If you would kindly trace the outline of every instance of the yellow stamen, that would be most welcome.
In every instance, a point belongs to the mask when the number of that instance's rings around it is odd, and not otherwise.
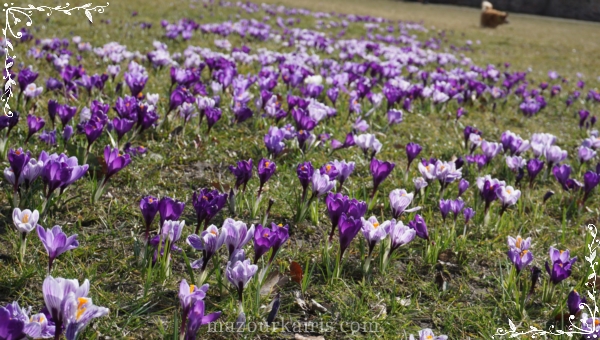
[[[193,285],[190,285],[190,293],[193,293],[195,289],[195,285],[191,284]]]
[[[373,227],[376,229],[380,224],[378,222],[374,222],[376,223],[373,223]]]
[[[211,230],[210,233],[216,236],[217,236],[217,232],[215,230]]]
[[[149,198],[148,202],[151,203],[153,203],[155,201],[151,198]]]
[[[269,167],[270,163],[271,162],[266,161],[268,162],[265,162],[265,167]]]
[[[16,150],[15,153],[17,155],[21,155],[22,151],[18,150]]]
[[[520,249],[521,247],[522,242],[522,238],[521,237],[517,237],[517,239],[515,243],[515,246]]]
[[[511,194],[513,192],[509,189],[506,190],[508,194]]]
[[[521,258],[530,251],[526,250],[523,250],[520,254],[520,256]]]
[[[208,200],[208,197],[204,195],[202,198],[205,200]]]
[[[327,165],[326,168],[326,172],[330,172],[330,171],[332,167],[331,165]]]
[[[29,219],[29,215],[28,214],[24,214],[23,219],[22,217],[22,222],[24,223],[28,223]]]
[[[87,298],[81,297],[79,298],[78,299],[78,305],[76,315],[76,320],[79,320],[83,314],[86,310],[85,306],[84,308],[83,306],[90,300]]]
[[[284,226],[280,223],[279,225],[278,223],[278,227],[282,227]]]
[[[266,237],[264,238],[269,237],[269,234],[265,232],[263,235],[263,237]]]

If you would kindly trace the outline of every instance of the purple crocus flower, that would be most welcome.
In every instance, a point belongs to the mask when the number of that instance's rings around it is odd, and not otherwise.
[[[558,183],[561,184],[562,188],[566,191],[570,190],[569,189],[567,185],[572,170],[570,166],[566,164],[554,166],[552,172]]]
[[[380,224],[375,216],[372,216],[368,219],[361,218],[362,228],[361,228],[363,235],[366,239],[369,250],[367,255],[370,257],[376,245],[384,239],[386,238],[389,230],[390,221],[386,221]]]
[[[583,179],[584,181],[583,186],[585,194],[584,195],[583,202],[585,202],[589,197],[592,191],[600,182],[600,175],[597,173],[593,171],[588,171],[584,174]]]
[[[577,316],[583,310],[584,306],[582,306],[582,304],[586,304],[586,300],[584,296],[582,299],[580,295],[576,290],[572,290],[569,294],[567,300],[567,306],[569,310],[569,314],[575,316]]]
[[[578,158],[581,163],[584,163],[592,159],[596,156],[597,152],[590,148],[586,146],[583,145],[579,147],[578,152]]]
[[[224,242],[229,252],[229,259],[231,260],[234,255],[236,251],[242,249],[245,244],[253,237],[254,233],[254,224],[249,228],[247,228],[246,224],[241,221],[236,221],[230,218],[228,218],[224,221],[221,232],[225,234],[225,238]]]
[[[450,206],[450,211],[453,213],[454,219],[455,222],[457,218],[460,213],[463,209],[465,204],[463,200],[460,198],[459,198],[455,200],[452,200]]]
[[[180,218],[183,212],[185,206],[185,202],[181,202],[169,197],[165,196],[160,199],[158,205],[158,210],[160,217],[160,224],[161,228],[165,221],[168,220],[176,221]]]
[[[470,183],[465,179],[461,179],[458,185],[458,197],[460,197],[468,188]]]
[[[284,138],[284,134],[282,130],[274,126],[270,126],[268,133],[264,137],[264,142],[266,147],[268,151],[273,157],[277,157],[283,150],[285,146],[283,142]]]
[[[409,243],[413,240],[416,235],[416,231],[413,229],[403,224],[402,221],[396,221],[396,219],[392,219],[387,227],[387,232],[391,240],[390,245],[390,249],[388,255],[388,259],[393,252],[400,247],[405,245]]]
[[[458,121],[460,117],[461,117],[467,113],[467,112],[463,107],[459,107],[456,114],[456,120]]]
[[[422,208],[419,206],[410,209],[406,209],[411,203],[413,199],[414,195],[413,193],[407,193],[407,191],[403,189],[395,189],[389,193],[390,206],[392,210],[392,215],[394,219],[399,219],[404,212],[412,212],[417,211]]]
[[[516,204],[521,195],[521,191],[513,188],[512,186],[499,186],[496,190],[496,194],[498,198],[502,204],[501,216],[507,208],[512,205]]]
[[[408,226],[416,231],[416,235],[421,238],[425,239],[429,242],[429,238],[427,226],[424,219],[418,214],[416,214],[413,219],[413,220],[408,223]]]
[[[582,129],[585,123],[590,114],[590,112],[586,110],[581,110],[578,112],[579,116],[579,127]]]
[[[370,171],[373,177],[373,189],[371,197],[374,197],[375,193],[380,185],[389,175],[393,170],[395,166],[395,163],[391,163],[387,161],[380,161],[373,157],[370,164]]]
[[[77,107],[73,107],[65,105],[58,105],[57,110],[56,108],[56,113],[61,121],[63,127],[66,126],[75,115],[77,111]]]
[[[551,246],[550,249],[549,254],[552,267],[549,266],[548,261],[545,262],[545,266],[548,273],[550,277],[550,281],[555,284],[559,283],[571,275],[571,266],[577,261],[577,257],[570,258],[570,254],[569,250],[562,251],[555,248]]]
[[[57,225],[50,229],[45,229],[41,226],[37,225],[37,233],[47,252],[49,257],[48,270],[49,274],[51,272],[53,261],[64,252],[77,248],[79,244],[77,240],[78,235],[75,234],[68,237],[62,230],[62,227]]]
[[[444,200],[445,199],[441,199],[439,202],[439,206],[444,222],[452,207],[452,200],[448,199]]]
[[[244,193],[248,182],[252,176],[253,167],[252,162],[252,158],[247,161],[242,160],[237,162],[237,167],[229,166],[229,169],[236,177],[235,189],[237,190],[241,184],[243,185],[243,189]]]
[[[418,144],[411,142],[406,145],[406,151],[408,162],[407,169],[407,173],[410,166],[410,165],[415,158],[419,155],[422,150],[422,147]]]
[[[221,231],[214,225],[210,225],[204,232],[203,230],[199,237],[197,234],[192,234],[188,236],[186,242],[195,249],[202,252],[202,257],[191,264],[191,267],[195,269],[199,268],[203,274],[210,260],[223,245],[225,241],[226,233],[221,230]]]
[[[241,303],[243,300],[243,290],[248,284],[250,280],[256,273],[259,266],[251,264],[250,260],[244,259],[244,251],[241,249],[237,251],[238,254],[227,263],[226,276],[230,283],[237,289],[238,293],[238,301]]]
[[[155,217],[158,212],[159,202],[157,198],[152,196],[144,196],[140,201],[140,209],[144,220],[145,230],[146,230],[145,239],[149,241],[149,235],[150,227]]]
[[[122,155],[117,148],[112,149],[107,145],[104,150],[104,160],[106,164],[107,168],[105,176],[103,183],[105,183],[114,175],[131,163],[131,158],[129,154]]]
[[[135,121],[126,118],[120,119],[116,117],[112,120],[112,125],[117,134],[117,141],[120,141],[124,135],[132,129],[135,123]]]
[[[497,155],[504,150],[502,144],[498,143],[486,142],[488,141],[483,140],[481,144],[482,151],[485,156],[488,163]]]
[[[400,110],[392,109],[387,112],[388,125],[400,124],[403,120],[403,112]]]
[[[198,234],[201,224],[204,223],[204,229],[207,228],[210,221],[225,205],[227,201],[227,194],[222,194],[215,190],[210,190],[205,188],[193,193],[192,201],[194,209],[195,209],[197,218],[197,224],[195,234]]]
[[[17,192],[19,185],[19,181],[21,174],[29,161],[31,157],[31,153],[29,151],[23,152],[22,147],[16,150],[10,149],[8,153],[8,160],[15,179],[14,192]]]
[[[46,198],[49,198],[55,190],[61,187],[67,183],[71,179],[73,171],[73,168],[68,166],[67,164],[58,160],[50,159],[46,162],[45,162],[41,177],[46,189]]]
[[[533,158],[528,161],[526,166],[529,177],[530,185],[531,188],[533,185],[533,183],[536,177],[543,168],[544,164],[544,162],[536,158]]]
[[[25,90],[28,85],[34,83],[37,78],[39,74],[33,71],[32,70],[32,69],[28,67],[21,70],[18,75],[17,80],[18,81],[21,92]]]
[[[335,230],[338,225],[341,215],[347,211],[349,200],[348,196],[345,196],[339,193],[334,194],[330,192],[325,199],[326,206],[328,211],[328,215],[332,223],[332,227],[330,235],[330,242],[332,238]]]
[[[137,97],[141,93],[145,86],[148,79],[148,75],[142,72],[144,68],[140,69],[132,69],[130,63],[129,72],[125,72],[124,77],[126,83],[130,90],[133,97]],[[131,62],[134,63],[136,62]]]
[[[349,246],[351,242],[362,228],[362,222],[360,218],[355,218],[346,214],[346,213],[342,213],[339,220],[338,225],[340,248],[340,262],[344,253]]]
[[[276,165],[273,161],[263,158],[259,163],[257,167],[257,171],[260,183],[258,192],[257,197],[260,197],[262,190],[264,185],[276,171]]]
[[[338,171],[337,179],[339,183],[339,189],[340,191],[344,183],[350,175],[354,170],[355,166],[355,162],[351,162],[341,161],[334,160],[332,163],[333,165]]]
[[[209,134],[211,129],[221,117],[222,115],[222,111],[218,108],[211,107],[207,107],[205,110],[205,114],[207,118],[207,122],[208,128],[207,134],[208,132]]]
[[[326,175],[332,180],[336,179],[338,177],[339,173],[339,169],[331,162],[322,166],[319,170],[320,174],[322,175]]]
[[[271,255],[268,261],[269,265],[271,263],[283,245],[288,241],[289,237],[289,226],[287,225],[271,223],[271,233],[275,235],[273,242]]]
[[[259,259],[271,249],[273,245],[277,235],[276,233],[273,233],[271,229],[263,227],[260,223],[255,228],[253,240],[254,244],[254,264],[257,264]]]
[[[527,249],[522,249],[514,247],[510,247],[509,251],[507,253],[509,259],[515,266],[517,273],[520,273],[523,268],[528,265],[533,261],[533,254]]]
[[[481,196],[485,202],[485,211],[486,217],[489,210],[490,204],[498,198],[496,191],[499,187],[506,185],[505,181],[501,181],[497,179],[493,178],[489,175],[485,175],[487,176],[477,178],[477,186],[480,192]]]
[[[186,331],[185,340],[196,340],[196,336],[201,326],[208,324],[217,320],[221,315],[221,311],[216,312],[206,315],[205,314],[205,304],[203,300],[196,300],[191,308],[188,315]]]
[[[323,174],[319,171],[314,172],[311,178],[312,192],[313,192],[312,197],[320,197],[330,191],[335,185],[337,181],[330,179],[329,175]]]
[[[28,140],[37,132],[43,128],[45,124],[45,120],[42,118],[29,114],[27,118],[27,123],[29,130],[29,131],[24,144],[27,144]]]
[[[312,162],[309,162],[299,163],[296,170],[297,176],[300,182],[303,189],[302,199],[304,200],[306,195],[306,192],[308,185],[311,181],[313,173],[314,173],[314,169],[311,163]]]
[[[473,209],[469,207],[468,207],[463,210],[463,215],[465,219],[465,225],[474,217],[475,213]]]
[[[185,326],[191,309],[196,302],[204,299],[209,288],[209,284],[205,284],[200,287],[193,284],[189,285],[185,279],[183,279],[180,284],[179,291],[178,295],[182,309],[182,315],[180,333],[185,331]]]

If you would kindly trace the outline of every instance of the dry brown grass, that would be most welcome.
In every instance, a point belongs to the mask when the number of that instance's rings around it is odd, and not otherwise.
[[[423,21],[426,27],[447,30],[452,41],[459,41],[469,39],[473,41],[480,40],[486,47],[479,47],[478,52],[471,56],[479,63],[498,63],[509,62],[519,69],[526,69],[530,67],[544,75],[550,69],[554,69],[567,76],[573,78],[576,72],[581,72],[592,78],[600,76],[600,61],[597,56],[600,55],[600,23],[510,13],[509,17],[510,23],[495,29],[483,29],[479,27],[480,9],[445,5],[424,5],[419,3],[385,0],[331,0],[327,1],[311,0],[264,0],[265,3],[274,3],[296,7],[302,7],[315,11],[348,13],[378,16],[395,20]],[[454,34],[450,35],[451,30]]]

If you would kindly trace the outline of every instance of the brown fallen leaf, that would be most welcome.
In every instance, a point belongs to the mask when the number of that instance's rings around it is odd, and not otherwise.
[[[296,283],[301,284],[303,276],[303,273],[302,268],[296,261],[292,261],[290,265],[290,275],[293,281],[298,282]]]

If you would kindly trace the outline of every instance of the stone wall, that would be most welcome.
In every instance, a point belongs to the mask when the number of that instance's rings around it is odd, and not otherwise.
[[[515,13],[521,13],[584,20],[600,22],[600,0],[491,0],[494,9]],[[464,6],[481,8],[482,0],[429,0],[429,3],[433,3],[448,4]]]

